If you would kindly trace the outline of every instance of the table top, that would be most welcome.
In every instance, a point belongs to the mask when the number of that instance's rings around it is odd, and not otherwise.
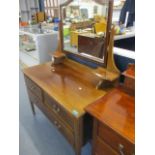
[[[135,101],[134,97],[127,94],[120,89],[116,89],[117,88],[114,89],[108,93],[103,97],[91,104],[87,106],[85,110],[98,120],[104,124],[105,124],[108,126],[123,137],[130,141],[132,143],[134,143],[135,135]]]
[[[62,64],[55,65],[54,69],[52,69],[51,64],[51,62],[24,69],[23,71],[26,76],[27,76],[39,86],[43,90],[50,96],[53,98],[63,107],[69,112],[73,114],[76,113],[76,117],[80,117],[81,116],[85,113],[84,108],[89,104],[100,98],[106,94],[109,90],[100,90],[96,89],[96,85],[100,79],[98,78],[100,77],[95,76],[93,72],[93,69],[73,61],[66,58]]]

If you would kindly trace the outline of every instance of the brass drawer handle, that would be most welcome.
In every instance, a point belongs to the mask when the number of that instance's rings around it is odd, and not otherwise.
[[[122,144],[119,144],[119,149],[120,155],[125,155],[123,151],[124,147]]]
[[[54,123],[56,126],[58,122],[56,121],[54,121]]]
[[[55,121],[54,122],[55,126],[59,129],[61,128],[61,125],[57,123],[59,122]]]
[[[60,129],[61,127],[60,123],[59,125],[58,123],[57,128]]]
[[[56,105],[53,105],[53,111],[56,113],[60,112],[60,110],[57,106],[56,108]]]
[[[55,110],[58,112],[60,112],[60,109],[58,108]]]
[[[36,88],[33,86],[32,85],[31,90],[34,90]]]

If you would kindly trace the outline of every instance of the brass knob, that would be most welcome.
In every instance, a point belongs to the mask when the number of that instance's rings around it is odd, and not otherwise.
[[[60,109],[58,108],[55,110],[58,112],[60,112]]]
[[[54,124],[57,125],[59,123],[56,121],[54,121]]]
[[[60,123],[59,125],[58,123],[57,128],[60,129],[61,127]]]
[[[124,147],[122,144],[119,144],[119,149],[120,155],[125,155],[123,151]]]
[[[34,90],[36,88],[32,86],[31,89]]]

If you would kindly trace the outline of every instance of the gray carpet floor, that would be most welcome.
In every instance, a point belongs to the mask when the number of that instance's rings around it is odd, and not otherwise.
[[[36,115],[34,117],[31,111],[31,107],[30,106],[26,88],[25,85],[23,74],[20,69],[19,78],[19,92],[20,90],[19,97],[19,125],[20,123],[19,130],[19,143],[20,141],[19,148],[19,155],[75,155],[74,151],[70,145],[63,136],[59,132],[42,113],[37,107],[35,107],[36,111]],[[91,153],[91,146],[88,142],[82,149],[82,155],[90,155]]]

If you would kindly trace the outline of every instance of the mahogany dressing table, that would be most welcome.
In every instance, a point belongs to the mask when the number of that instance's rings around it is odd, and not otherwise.
[[[89,104],[103,96],[107,93],[108,89],[100,90],[96,89],[96,83],[98,82],[99,78],[93,74],[92,69],[68,59],[65,59],[64,63],[56,65],[54,72],[51,69],[51,62],[36,66],[25,69],[24,70],[25,79],[29,96],[30,101],[33,112],[35,115],[34,105],[40,108],[40,109],[58,129],[66,138],[76,151],[76,155],[80,155],[81,151],[81,148],[85,141],[84,137],[89,137],[89,135],[84,135],[88,131],[84,131],[84,127],[89,128],[89,125],[86,120],[90,121],[85,114],[84,108]]]
[[[119,87],[112,90],[103,97],[91,104],[87,106],[85,110],[93,117],[93,151],[92,155],[134,155],[135,153],[135,103],[134,92],[131,93],[131,88],[134,84],[134,66],[132,65],[122,74],[125,75],[125,82],[123,86],[119,86]],[[128,81],[130,81],[130,85],[128,85]]]
[[[113,47],[114,29],[111,29],[112,7],[113,1],[109,0],[94,0],[95,5],[101,5],[105,4],[109,6],[108,12],[106,37],[105,37],[103,54],[105,58],[98,61],[98,58],[93,59],[89,56],[85,57],[72,51],[66,51],[64,44],[68,41],[63,39],[63,30],[62,9],[67,5],[69,5],[73,0],[69,0],[60,6],[60,14],[61,18],[60,25],[60,40],[59,44],[58,51],[55,52],[55,56],[59,62],[58,58],[63,55],[63,53],[67,56],[62,62],[51,65],[51,61],[46,63],[32,67],[24,69],[23,71],[25,79],[33,114],[35,114],[35,109],[34,105],[36,105],[65,137],[75,150],[76,155],[81,155],[81,149],[83,145],[90,138],[89,131],[91,134],[91,130],[92,120],[90,115],[86,114],[85,110],[86,106],[102,97],[111,90],[113,86],[117,81],[119,77],[120,73],[115,64],[113,56]],[[100,64],[101,67],[95,68],[95,69],[81,64],[78,62],[71,60],[67,57],[68,54],[72,54],[85,60],[91,61],[94,63]],[[111,83],[113,85],[105,85],[107,83]]]

